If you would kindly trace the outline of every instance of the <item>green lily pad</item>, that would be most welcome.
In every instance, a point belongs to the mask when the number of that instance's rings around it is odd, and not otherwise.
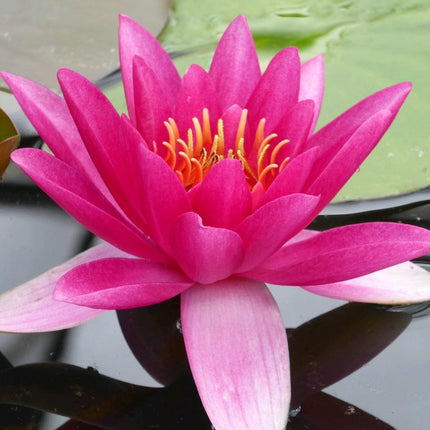
[[[414,82],[414,90],[395,122],[378,147],[338,195],[337,200],[351,200],[375,198],[410,192],[430,185],[430,139],[428,115],[430,88],[428,77],[430,66],[430,0],[383,0],[376,2],[372,0],[351,1],[345,0],[263,0],[251,2],[244,0],[233,2],[229,0],[211,1],[182,0],[175,3],[169,24],[160,36],[160,40],[170,53],[182,54],[174,60],[182,74],[191,63],[197,63],[207,68],[218,40],[228,23],[239,14],[247,15],[263,67],[278,50],[292,44],[299,48],[302,59],[306,60],[320,52],[326,55],[326,93],[319,125],[323,125],[356,102],[379,89],[401,81],[409,80]]]
[[[0,179],[8,165],[10,160],[10,155],[12,151],[18,147],[20,140],[19,134],[14,125],[10,119],[2,109],[0,109]]]

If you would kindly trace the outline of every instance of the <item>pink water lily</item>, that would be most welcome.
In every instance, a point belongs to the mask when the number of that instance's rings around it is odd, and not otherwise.
[[[181,320],[190,366],[205,409],[217,430],[280,430],[286,426],[290,391],[287,342],[279,310],[265,284],[296,285],[319,294],[349,300],[383,303],[411,302],[430,299],[429,274],[408,261],[430,251],[430,231],[396,223],[370,223],[336,228],[321,233],[305,229],[318,213],[328,204],[385,133],[410,90],[410,83],[401,83],[369,96],[314,134],[323,94],[323,57],[317,57],[301,65],[296,47],[286,48],[276,55],[262,75],[250,31],[243,16],[233,21],[219,41],[209,72],[193,64],[181,78],[167,53],[148,32],[126,16],[121,16],[119,33],[121,67],[129,115],[119,116],[105,96],[89,81],[71,70],[60,70],[58,76],[64,99],[27,79],[7,73],[2,74],[24,110],[54,155],[33,148],[14,151],[13,159],[59,205],[106,242],[0,297],[0,329],[4,331],[42,331],[74,326],[108,309],[132,308],[153,304],[181,294]]]

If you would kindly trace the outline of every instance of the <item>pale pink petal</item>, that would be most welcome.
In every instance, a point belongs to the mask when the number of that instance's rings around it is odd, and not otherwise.
[[[146,142],[152,147],[153,140],[158,143],[168,140],[167,131],[163,122],[172,116],[173,109],[170,105],[164,90],[155,71],[150,68],[142,58],[135,56],[133,65],[134,93],[136,117],[136,126]],[[163,146],[159,145],[157,150],[162,150]]]
[[[276,251],[287,241],[308,225],[315,216],[315,209],[319,201],[318,197],[302,194],[291,194],[293,195],[284,196],[270,202],[261,207],[251,215],[242,221],[235,230],[243,240],[245,252],[245,257],[243,262],[238,271],[242,273],[255,267]]]
[[[201,219],[195,212],[188,212],[179,216],[172,227],[171,234],[172,251],[174,259],[191,279],[202,284],[208,284],[226,278],[232,274],[242,261],[243,257],[243,246],[242,241],[239,235],[233,231],[227,229],[204,226],[201,221]]]
[[[55,286],[59,278],[73,268],[81,264],[101,258],[126,256],[127,254],[107,244],[101,244],[87,251],[35,278],[7,292],[0,296],[0,332],[37,332],[58,330],[76,326],[104,312],[104,311],[74,305],[56,301],[52,297]]]
[[[252,272],[248,272],[247,276],[267,282],[276,284],[306,286],[333,283],[355,278],[404,262],[423,255],[430,251],[430,231],[408,224],[375,222],[343,226],[312,235],[307,239],[287,244],[276,253],[265,261],[261,267]]]
[[[421,302],[430,300],[430,273],[417,265],[410,262],[406,262],[360,277],[346,281],[331,284],[310,286],[304,288],[313,293],[337,299],[358,302],[386,304],[394,305]]]
[[[55,288],[54,297],[57,300],[98,309],[126,309],[150,305],[167,300],[179,294],[194,283],[175,267],[143,259],[127,258],[106,258],[82,264],[67,272],[64,276],[60,278]]]
[[[230,106],[235,104],[244,107],[250,95],[254,89],[261,75],[259,63],[252,36],[247,24],[246,20],[243,16],[239,16],[227,28],[219,42],[213,58],[209,73],[214,83],[221,105],[221,109],[224,111]]]
[[[166,93],[170,107],[174,106],[175,101],[180,84],[180,77],[174,65],[169,56],[164,49],[154,37],[144,28],[130,18],[124,15],[120,15],[119,36],[119,47],[121,70],[130,118],[135,125],[135,115],[133,79],[133,60],[136,55],[143,58],[148,66],[153,70],[158,77],[162,87]]]
[[[279,52],[271,61],[251,96],[246,106],[249,111],[249,116],[250,124],[255,124],[255,129],[261,118],[266,118],[266,132],[270,133],[279,122],[284,115],[298,100],[300,81],[300,61],[297,48],[293,47],[289,47]]]
[[[64,100],[58,95],[44,87],[28,79],[11,74],[2,72],[1,75],[8,85],[27,116],[43,140],[57,157],[73,167],[81,169],[83,175],[93,182],[113,204],[115,204],[106,186],[100,176],[85,147]]]
[[[264,284],[238,278],[230,279],[209,285],[195,285],[181,295],[181,323],[189,362],[195,382],[205,409],[216,430],[280,430],[285,428],[290,398],[289,359],[285,331],[279,310],[268,289]]]
[[[382,90],[366,98],[348,110],[314,134],[307,143],[307,148],[319,145],[326,149],[328,159],[332,158],[337,153],[344,143],[365,121],[381,110],[390,110],[392,113],[392,120],[393,120],[401,106],[411,89],[411,83],[404,82]]]
[[[88,151],[104,181],[120,206],[124,211],[143,231],[146,227],[139,202],[136,198],[140,191],[140,167],[136,161],[138,148],[143,145],[142,138],[130,124],[122,119],[105,95],[94,85],[84,77],[73,71],[66,69],[61,69],[58,73],[58,78],[66,101]]]
[[[211,79],[206,71],[198,65],[193,64],[188,69],[183,77],[180,89],[177,98],[174,118],[176,122],[182,139],[187,141],[187,135],[188,129],[194,129],[193,125],[192,118],[197,118],[202,125],[202,112],[205,107],[209,110],[211,127],[212,132],[216,131],[218,120],[221,114],[218,103],[218,95]]]
[[[300,83],[299,100],[313,100],[315,105],[314,115],[311,127],[309,131],[309,136],[313,133],[320,113],[324,90],[324,59],[323,55],[319,55],[304,63],[301,67],[301,76]]]
[[[374,148],[388,128],[392,121],[393,115],[391,111],[383,110],[375,114],[362,124],[331,159],[326,157],[327,155],[323,148],[319,147],[319,159],[315,162],[303,191],[310,194],[321,195],[318,211],[322,210],[335,196]]]
[[[251,194],[241,164],[238,160],[230,159],[225,159],[212,167],[197,190],[193,202],[193,208],[201,217],[204,225],[232,229],[251,213]]]
[[[164,261],[166,258],[153,242],[119,214],[96,188],[79,172],[58,159],[43,151],[30,148],[24,148],[16,151],[12,154],[12,158],[34,181],[41,188],[66,211],[85,227],[96,235],[117,247],[125,251],[138,256]]]

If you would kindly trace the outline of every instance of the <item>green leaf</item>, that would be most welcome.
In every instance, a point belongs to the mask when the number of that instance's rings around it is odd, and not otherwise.
[[[0,108],[0,179],[8,165],[10,160],[10,155],[14,149],[18,147],[20,141],[20,137],[18,132],[14,125],[10,119],[4,111]]]

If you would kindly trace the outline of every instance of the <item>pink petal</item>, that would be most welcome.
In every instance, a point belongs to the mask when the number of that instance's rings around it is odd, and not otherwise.
[[[138,148],[143,145],[141,136],[125,121],[120,117],[115,109],[103,93],[84,77],[70,70],[63,69],[58,72],[58,78],[66,101],[83,140],[101,176],[122,209],[138,226],[144,230],[145,226],[139,202],[136,198],[140,191],[139,177],[141,168],[136,161]]]
[[[11,74],[2,72],[1,75],[8,85],[21,106],[23,110],[43,140],[57,157],[68,164],[76,168],[80,168],[85,175],[112,201],[106,186],[103,182],[86,149],[71,116],[66,104],[63,99],[53,92],[42,86],[30,80]]]
[[[324,59],[323,55],[319,55],[304,63],[301,67],[301,76],[300,83],[299,100],[313,100],[315,107],[313,121],[309,132],[309,136],[312,134],[318,119],[322,102],[324,90]]]
[[[55,201],[66,211],[85,227],[96,235],[123,250],[135,255],[164,261],[166,258],[150,239],[137,230],[113,208],[100,192],[79,172],[58,159],[43,151],[29,148],[16,150],[12,155],[12,159]]]
[[[304,240],[285,245],[281,250],[265,261],[262,268],[246,275],[253,278],[276,284],[306,286],[333,283],[355,278],[392,266],[420,256],[430,251],[430,231],[406,224],[376,222],[343,226],[322,232]]]
[[[120,309],[133,308],[155,304],[171,298],[179,294],[193,284],[182,272],[174,267],[144,259],[122,258],[106,258],[82,264],[69,271],[58,281],[53,296],[57,300],[98,309]]]
[[[279,165],[287,156],[293,157],[300,153],[307,140],[310,130],[312,119],[314,115],[314,102],[311,100],[304,100],[294,105],[281,119],[273,131],[276,132],[281,139],[288,139],[289,143],[280,150],[277,160]]]
[[[290,397],[289,362],[286,335],[279,310],[268,289],[264,284],[243,279],[234,278],[209,285],[197,285],[184,292],[181,296],[181,321],[187,353],[193,376],[206,411],[212,423],[217,430],[280,430],[285,428]]]
[[[263,204],[285,195],[302,192],[307,181],[314,167],[314,164],[320,152],[318,147],[309,150],[292,159],[275,179],[266,191],[263,197],[262,202]]]
[[[297,48],[293,47],[289,47],[279,52],[271,61],[251,96],[246,106],[249,111],[249,121],[256,126],[262,118],[266,118],[266,131],[271,132],[285,114],[298,100],[300,81],[300,61]]]
[[[224,153],[227,154],[230,149],[236,152],[236,141],[238,129],[240,122],[243,110],[239,105],[232,105],[225,111],[223,113],[221,118],[223,122],[224,126],[223,128],[225,145]],[[244,132],[244,139],[245,151],[248,145],[252,149],[252,143],[250,136],[249,129],[246,125]]]
[[[137,165],[141,166],[140,192],[139,192],[142,208],[150,230],[150,234],[161,248],[168,254],[171,255],[170,238],[169,239],[170,230],[177,217],[181,214],[191,210],[191,204],[184,187],[173,171],[161,157],[152,152],[142,148],[140,152]]]
[[[123,252],[107,244],[101,244],[83,253],[64,263],[0,296],[0,331],[7,332],[37,332],[58,330],[75,326],[80,324],[104,312],[103,310],[98,310],[55,301],[52,297],[55,285],[60,277],[78,265],[101,258],[125,256]]]
[[[318,210],[322,210],[334,197],[366,158],[382,137],[393,120],[393,113],[387,110],[383,110],[375,114],[362,124],[331,159],[326,157],[327,155],[323,148],[320,148],[320,157],[314,165],[303,192],[315,195],[321,195],[321,198]]]
[[[243,257],[243,245],[240,236],[236,233],[230,230],[205,226],[201,223],[201,219],[195,212],[190,212],[180,215],[176,220],[171,231],[171,240],[173,257],[189,277],[195,281],[204,284],[212,283],[230,276],[242,261]]]
[[[160,143],[167,140],[167,131],[163,124],[168,118],[172,117],[172,107],[169,103],[165,92],[159,80],[158,75],[146,64],[145,59],[135,56],[133,66],[134,92],[136,119],[136,126],[146,142],[151,146],[154,141]],[[157,149],[164,149],[160,144]]]
[[[323,285],[308,286],[303,288],[313,293],[337,299],[358,302],[386,304],[406,304],[426,301],[430,300],[430,273],[415,264],[409,262],[405,262],[400,264],[356,278],[347,281]]]
[[[183,77],[180,89],[178,94],[174,117],[178,126],[179,132],[183,140],[187,141],[187,133],[188,129],[194,129],[192,119],[195,116],[202,124],[202,112],[205,107],[209,110],[211,123],[211,129],[213,133],[216,131],[218,120],[221,114],[218,104],[218,95],[212,81],[206,71],[198,65],[193,64],[188,69]]]
[[[136,55],[143,58],[148,66],[153,70],[158,77],[162,88],[166,93],[170,106],[173,107],[180,84],[180,77],[172,61],[164,49],[154,37],[144,28],[130,18],[124,15],[120,15],[119,36],[119,46],[121,70],[129,113],[130,118],[135,124],[135,106],[133,74],[133,60]]]
[[[219,42],[213,58],[209,73],[214,83],[221,105],[221,109],[224,111],[230,106],[235,104],[244,107],[250,95],[254,89],[261,75],[260,70],[259,63],[252,36],[248,27],[246,20],[243,16],[239,16],[227,28]]]
[[[279,249],[284,243],[308,225],[315,215],[314,211],[319,201],[318,197],[301,194],[291,194],[293,195],[284,196],[272,201],[261,207],[255,212],[240,223],[235,230],[241,237],[243,241],[245,249],[245,257],[243,263],[237,271],[241,273],[251,269],[262,262],[269,256]]]
[[[320,145],[327,150],[327,155],[329,159],[336,153],[337,153],[345,141],[368,119],[381,110],[390,110],[392,113],[392,120],[393,120],[401,106],[411,89],[411,84],[407,81],[382,90],[366,98],[348,110],[321,129],[311,137],[308,143],[308,147]]]
[[[212,167],[197,190],[193,202],[193,209],[201,216],[204,226],[220,227],[232,229],[251,213],[251,195],[241,164],[238,160],[230,159],[225,159]]]

